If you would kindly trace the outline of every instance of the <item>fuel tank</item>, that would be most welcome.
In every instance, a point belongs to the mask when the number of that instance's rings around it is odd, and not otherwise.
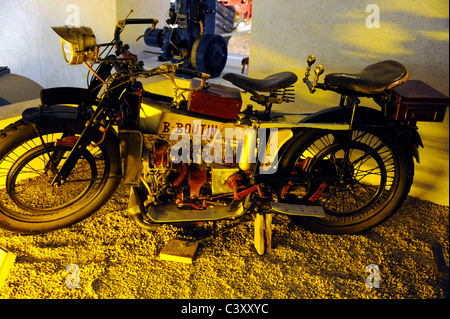
[[[141,109],[138,127],[145,134],[170,135],[172,132],[178,134],[202,134],[214,135],[215,133],[227,120],[192,113],[186,110],[171,108],[169,103],[157,101],[143,97],[141,105]]]

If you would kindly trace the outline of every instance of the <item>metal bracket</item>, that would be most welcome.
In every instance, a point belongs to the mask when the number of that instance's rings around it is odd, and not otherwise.
[[[120,154],[122,166],[122,170],[124,177],[124,185],[133,186],[139,186],[140,182],[141,170],[141,163],[143,143],[143,137],[141,131],[129,130],[119,130],[120,150]]]

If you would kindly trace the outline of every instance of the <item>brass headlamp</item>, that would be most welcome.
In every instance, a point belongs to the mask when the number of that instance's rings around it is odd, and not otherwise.
[[[98,47],[96,44],[95,36],[91,28],[83,26],[77,27],[62,26],[60,27],[51,27],[58,35],[61,39],[61,42],[63,54],[66,61],[69,65],[74,65],[81,64],[84,62],[97,60],[98,56]]]

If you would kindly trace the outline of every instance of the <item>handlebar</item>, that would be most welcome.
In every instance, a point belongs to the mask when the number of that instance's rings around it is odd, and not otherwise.
[[[151,70],[143,71],[134,74],[134,76],[139,76],[146,77],[158,75],[163,75],[173,81],[175,80],[175,75],[181,75],[198,78],[202,79],[202,85],[194,90],[200,89],[203,87],[207,80],[210,79],[210,75],[208,74],[193,70],[181,68],[178,68],[177,64],[168,63],[164,63],[164,64],[155,68]]]
[[[179,69],[177,64],[166,63],[158,67],[151,70],[144,70],[142,61],[137,61],[137,57],[129,52],[128,51],[129,46],[123,44],[119,36],[127,24],[152,24],[152,32],[159,21],[158,19],[146,18],[130,19],[126,18],[119,21],[115,28],[113,41],[102,46],[107,46],[114,44],[117,56],[123,55],[122,59],[113,56],[109,56],[105,59],[98,59],[99,62],[108,63],[115,69],[120,76],[125,76],[129,78],[146,77],[157,75],[163,75],[170,79],[178,89],[185,90],[192,90],[194,91],[202,89],[211,75],[204,73],[195,70],[180,68]],[[201,84],[199,87],[192,89],[181,89],[175,82],[175,75],[183,75],[192,78],[201,78]],[[124,67],[124,63],[133,63],[132,68]]]
[[[182,75],[190,77],[194,77],[203,79],[205,78],[206,80],[210,78],[210,75],[197,71],[188,69],[178,68],[177,68],[175,72],[175,74]]]
[[[153,26],[152,31],[156,26],[156,24],[160,21],[157,19],[143,18],[140,18],[136,19],[126,19],[119,21],[117,25],[116,26],[114,34],[114,40],[116,48],[117,50],[119,47],[119,43],[121,42],[120,38],[120,34],[126,25],[131,24],[152,24]]]
[[[127,19],[123,20],[125,25],[128,24],[156,24],[160,21],[157,19],[143,18],[139,18],[137,19]]]

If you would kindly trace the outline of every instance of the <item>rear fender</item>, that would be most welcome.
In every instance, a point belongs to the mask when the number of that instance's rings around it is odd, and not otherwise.
[[[406,128],[401,123],[385,118],[381,112],[371,108],[360,106],[356,111],[353,123],[353,128],[358,130],[358,127],[370,127],[382,130],[392,130],[392,134],[396,135]],[[315,113],[303,119],[300,123],[350,123],[353,111],[353,108],[344,108],[339,106],[326,109]],[[420,163],[418,148],[423,146],[419,133],[415,129],[411,128],[399,137],[402,139],[411,155]],[[286,162],[290,148],[293,144],[301,135],[305,133],[307,129],[303,129],[297,131],[291,139],[279,150],[279,167],[283,167],[283,163]]]

